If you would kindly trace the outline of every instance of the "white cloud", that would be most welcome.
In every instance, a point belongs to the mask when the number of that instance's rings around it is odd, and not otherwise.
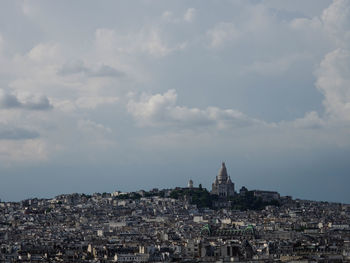
[[[14,98],[15,105],[13,107],[29,109],[47,109],[52,108],[52,105],[68,106],[66,102],[73,101],[73,105],[78,98],[82,98],[76,106],[86,108],[93,108],[105,102],[110,103],[115,102],[117,98],[116,94],[121,90],[121,83],[127,84],[128,79],[125,73],[113,65],[100,62],[94,57],[85,58],[84,63],[81,58],[69,58],[66,49],[61,48],[61,44],[51,43],[35,45],[28,53],[22,54],[16,53],[13,57],[8,60],[7,69],[1,66],[0,73],[4,69],[11,73],[11,77],[7,85],[9,89],[7,100],[12,96],[17,96]],[[2,106],[4,107],[5,98],[3,93],[2,100]],[[46,96],[38,95],[33,94],[46,94]],[[94,103],[92,97],[97,98]]]
[[[350,121],[350,50],[337,49],[327,54],[324,59],[321,63],[319,68],[316,73],[317,78],[316,87],[321,91],[325,98],[324,103],[327,113],[332,117]]]
[[[258,120],[251,118],[236,110],[230,109],[225,110],[214,107],[209,107],[205,109],[191,108],[176,105],[177,97],[175,90],[170,90],[163,94],[158,94],[151,96],[143,96],[140,101],[130,100],[128,104],[128,110],[141,125],[150,126],[165,126],[169,125],[175,127],[184,128],[211,127],[221,128],[234,127],[244,127],[254,125],[260,125],[265,123]]]
[[[239,31],[233,23],[230,23],[222,22],[218,24],[213,28],[207,31],[207,35],[209,39],[210,45],[210,47],[214,48],[218,48],[223,46],[224,44],[232,42],[236,39],[237,39],[239,35]]]
[[[101,133],[101,132],[106,133],[110,133],[113,131],[109,128],[104,126],[104,125],[94,122],[90,120],[79,120],[78,123],[78,127],[83,130],[85,131]]]
[[[5,90],[1,89],[0,90],[0,104],[1,108],[16,108],[21,106],[21,105],[16,96],[8,93]]]
[[[91,68],[85,65],[83,61],[79,60],[75,61],[74,61],[63,64],[61,68],[58,70],[58,74],[63,76],[67,76],[77,74],[84,74],[89,77],[116,77],[116,78],[125,76],[124,75],[124,73],[118,70],[113,67],[108,65],[104,65],[104,64],[94,68]]]
[[[282,122],[278,124],[281,126],[286,126],[290,128],[299,129],[317,129],[324,128],[327,124],[327,122],[319,116],[317,112],[314,111],[306,113],[304,117],[295,119],[294,121],[288,122]]]
[[[100,105],[113,104],[119,101],[119,98],[117,97],[81,97],[76,100],[75,104],[80,108],[90,109],[94,109]]]
[[[323,25],[322,26],[322,21],[317,17],[315,17],[310,19],[306,18],[297,18],[293,19],[290,23],[291,28],[296,30],[311,29],[309,28],[316,30],[321,30]]]
[[[325,32],[328,34],[329,38],[335,40],[336,49],[326,54],[315,73],[317,78],[316,83],[316,87],[324,95],[324,99],[323,103],[327,114],[325,117],[330,117],[333,121],[335,120],[350,121],[350,39],[350,0],[334,0],[332,4],[323,11],[322,19]]]
[[[334,0],[330,6],[324,10],[320,17],[306,18],[297,18],[292,20],[290,24],[292,29],[303,33],[304,39],[310,39],[310,43],[318,43],[333,42],[333,44],[328,46],[328,51],[315,71],[316,81],[315,86],[324,96],[323,104],[325,108],[325,114],[321,117],[315,112],[306,113],[304,118],[297,119],[292,123],[295,128],[316,128],[343,125],[350,120],[350,39],[350,0]],[[330,48],[335,50],[329,52]]]
[[[40,43],[34,47],[29,51],[28,56],[31,60],[38,62],[42,62],[49,63],[53,61],[55,61],[61,57],[62,55],[59,45],[54,43]]]
[[[162,16],[162,20],[163,19],[167,21],[171,21],[172,16],[173,16],[172,12],[168,11],[164,11],[162,14],[161,18]]]
[[[93,121],[88,119],[80,119],[77,124],[79,130],[81,143],[80,147],[90,149],[88,148],[92,147],[92,149],[87,151],[88,159],[95,160],[99,158],[99,153],[104,152],[108,149],[112,149],[117,146],[117,142],[110,138],[113,134],[112,129],[102,124]]]
[[[19,99],[21,104],[24,109],[37,110],[47,110],[52,109],[53,106],[52,105],[47,97],[43,95],[36,95],[25,93],[20,93],[18,96]]]
[[[24,15],[29,16],[34,16],[37,12],[37,7],[35,7],[33,6],[33,2],[29,0],[23,0],[21,6],[22,11]]]
[[[77,109],[90,110],[96,110],[98,107],[108,105],[112,105],[116,103],[120,100],[119,97],[113,96],[83,96],[85,97],[80,97],[76,99],[54,100],[53,104],[55,108],[61,110],[62,112],[71,113],[77,111]]]
[[[332,4],[328,8],[323,11],[322,18],[325,28],[329,32],[330,36],[336,40],[337,44],[341,47],[345,46],[349,47],[350,43],[350,0],[334,0]]]
[[[15,140],[3,140],[0,144],[0,161],[7,165],[10,165],[10,163],[14,163],[21,162],[19,163],[28,162],[46,161],[48,158],[47,146],[42,140],[34,139],[21,141]]]
[[[2,89],[0,89],[0,108],[7,109],[12,109],[19,108],[17,109],[38,110],[48,110],[52,108],[52,105],[46,96],[42,95],[35,95],[28,93],[19,93],[17,96],[13,94],[11,94]]]
[[[287,56],[276,58],[273,60],[260,61],[256,61],[252,64],[244,68],[243,73],[257,73],[264,76],[272,76],[281,74],[287,72],[293,64],[304,60],[310,57],[309,56],[308,54],[293,54]]]
[[[7,68],[9,72],[8,74],[11,78],[7,85],[13,91],[18,94],[22,93],[45,94],[50,97],[62,92],[62,89],[67,85],[56,76],[57,68],[66,60],[65,55],[60,45],[56,43],[41,43],[31,48],[30,51],[24,54],[16,53],[11,57],[8,58]],[[61,87],[58,91],[57,87]]]
[[[196,9],[194,8],[188,8],[185,13],[184,16],[184,20],[187,22],[191,22],[195,19],[196,13]]]
[[[142,43],[140,47],[141,50],[153,56],[158,57],[162,57],[168,55],[172,50],[172,48],[168,47],[161,38],[161,37],[158,30],[153,29],[148,33],[147,40]]]
[[[54,107],[59,110],[66,113],[71,113],[77,110],[77,107],[74,101],[67,99],[63,100],[54,100],[53,103]]]
[[[4,44],[3,36],[1,34],[0,32],[0,56],[2,52],[3,52]]]
[[[86,73],[90,71],[84,64],[84,62],[80,60],[75,60],[77,61],[70,61],[66,63],[64,63],[58,71],[58,74],[63,76],[68,75],[84,73]]]
[[[35,131],[30,130],[23,128],[13,127],[9,125],[0,124],[0,140],[20,140],[33,139],[39,137],[39,133]]]
[[[325,57],[317,73],[317,87],[325,96],[325,103],[328,115],[320,116],[312,109],[308,109],[304,117],[288,122],[282,122],[276,125],[252,118],[237,110],[218,107],[208,107],[208,105],[219,105],[218,97],[208,95],[204,102],[196,101],[200,108],[178,105],[177,94],[174,90],[166,90],[175,86],[174,82],[175,78],[184,79],[194,83],[193,87],[199,83],[202,76],[213,75],[213,82],[221,83],[216,87],[221,93],[220,86],[234,86],[238,89],[250,81],[259,85],[259,76],[269,76],[271,80],[279,74],[293,70],[306,58],[311,62],[318,63],[320,58],[315,55],[323,44],[323,34],[336,35],[344,43],[348,32],[347,17],[347,1],[334,1],[333,5],[320,17],[305,18],[296,16],[292,19],[281,19],[275,15],[277,10],[271,10],[260,4],[241,2],[226,7],[238,6],[240,11],[232,10],[232,15],[226,15],[222,12],[207,18],[205,14],[210,12],[199,5],[198,9],[183,7],[166,11],[151,17],[140,17],[143,23],[131,25],[127,28],[119,27],[117,23],[104,25],[112,29],[101,28],[96,30],[96,24],[91,25],[89,39],[83,39],[81,49],[70,50],[71,39],[60,42],[53,42],[63,32],[51,32],[43,37],[27,43],[39,43],[31,48],[27,45],[20,50],[31,50],[23,55],[16,49],[6,68],[1,64],[0,72],[11,71],[8,86],[13,91],[0,94],[0,103],[3,111],[17,112],[10,109],[49,109],[52,103],[58,110],[52,111],[55,115],[49,123],[53,126],[68,118],[73,124],[78,123],[78,128],[102,131],[104,126],[87,120],[93,109],[94,119],[100,114],[101,106],[109,104],[111,109],[124,102],[125,93],[157,90],[165,89],[157,94],[130,99],[127,105],[128,112],[135,118],[140,125],[157,127],[176,128],[179,133],[200,127],[220,130],[235,127],[265,126],[266,129],[273,127],[287,125],[292,129],[303,129],[325,127],[329,115],[344,119],[349,116],[347,91],[348,75],[346,59],[347,49],[343,47]],[[227,77],[229,71],[234,74],[245,65],[251,65],[245,68],[246,72],[259,73],[251,80],[246,80],[246,76]],[[199,85],[203,94],[214,94],[206,82],[203,88]],[[193,96],[194,91],[187,92],[184,87],[181,91],[182,96]],[[29,110],[22,115],[16,116],[16,122],[22,122]],[[182,50],[186,51],[186,56],[169,56]],[[258,112],[257,106],[253,103],[249,107],[250,112]],[[227,96],[236,96],[236,88],[226,92]],[[29,111],[34,120],[34,114],[47,114],[44,112]],[[78,132],[67,128],[65,136]],[[48,94],[45,96],[25,95],[24,91],[34,94]],[[250,97],[246,96],[246,104],[250,103]],[[199,22],[189,26],[195,19]],[[201,16],[197,15],[197,10],[201,10]],[[61,139],[50,137],[52,141]],[[227,99],[224,105],[230,105]],[[207,47],[213,48],[209,53]],[[2,45],[0,35],[0,51]],[[121,119],[126,117],[117,115]]]
[[[184,49],[186,46],[186,42],[184,42],[169,46],[163,38],[162,33],[159,28],[152,27],[150,28],[144,28],[139,31],[134,32],[130,32],[126,34],[117,34],[114,30],[108,29],[96,29],[96,43],[98,48],[113,53],[117,52],[129,54],[145,53],[149,55],[154,57],[159,58],[166,56],[176,51]]]

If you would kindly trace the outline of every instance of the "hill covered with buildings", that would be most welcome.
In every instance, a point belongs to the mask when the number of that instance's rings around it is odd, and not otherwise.
[[[168,262],[348,262],[350,258],[350,205],[335,203],[309,201],[282,197],[276,192],[271,191],[249,190],[244,186],[237,193],[223,163],[210,191],[201,186],[195,187],[191,179],[187,187],[178,187],[174,189],[156,189],[126,193],[121,192],[86,194],[63,194],[50,199],[29,199],[18,202],[0,202],[0,262]]]

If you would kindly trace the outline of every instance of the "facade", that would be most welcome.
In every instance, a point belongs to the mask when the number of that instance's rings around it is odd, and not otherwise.
[[[116,254],[114,258],[114,261],[119,262],[148,262],[149,260],[149,254],[145,254],[135,253],[133,254]]]
[[[234,196],[235,193],[234,188],[234,183],[231,181],[230,176],[228,176],[226,167],[224,162],[223,162],[218,174],[213,184],[212,185],[212,189],[211,194],[214,194],[224,198],[232,196]]]

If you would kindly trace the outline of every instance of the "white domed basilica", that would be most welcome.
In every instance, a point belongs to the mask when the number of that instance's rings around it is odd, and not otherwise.
[[[217,195],[221,197],[227,197],[234,196],[235,193],[234,188],[234,183],[231,181],[230,176],[228,176],[226,167],[224,162],[223,162],[218,174],[213,184],[212,185],[212,189],[211,194],[213,194]]]

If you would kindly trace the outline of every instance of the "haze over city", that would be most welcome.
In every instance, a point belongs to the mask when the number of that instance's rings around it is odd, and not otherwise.
[[[1,2],[0,21],[0,199],[6,201],[15,201],[35,197],[51,197],[64,193],[83,193],[123,191],[184,186],[192,179],[195,185],[210,188],[222,161],[226,162],[228,172],[237,189],[244,185],[251,189],[271,190],[298,198],[350,203],[348,187],[350,181],[350,0],[327,0],[175,1],[39,1],[20,1],[6,0]]]

